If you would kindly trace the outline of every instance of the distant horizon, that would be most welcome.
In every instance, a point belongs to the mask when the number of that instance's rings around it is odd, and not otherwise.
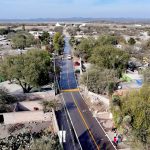
[[[87,0],[37,0],[6,0],[0,0],[0,18],[1,20],[8,19],[15,20],[20,19],[27,20],[30,18],[71,18],[75,16],[76,17],[91,18],[149,18],[150,14],[150,10],[149,8],[150,4],[150,0]]]
[[[0,18],[0,20],[27,20],[42,19],[150,19],[150,17],[37,17],[33,18],[35,17],[31,18],[30,17],[28,18]]]
[[[69,22],[86,22],[86,23],[94,21],[92,22],[102,22],[100,21],[108,22],[112,22],[133,23],[148,23],[149,25],[150,21],[150,18],[131,18],[127,17],[113,18],[114,17],[110,18],[102,18],[86,17],[67,17],[69,18],[64,17],[62,18],[35,18],[21,19],[23,18],[17,19],[1,19],[0,17],[0,23],[50,23],[48,22],[54,23],[58,22],[62,23]]]

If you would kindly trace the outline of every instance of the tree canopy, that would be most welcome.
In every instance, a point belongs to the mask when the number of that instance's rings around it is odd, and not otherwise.
[[[50,34],[47,32],[45,30],[39,38],[44,45],[45,45],[49,44],[50,40]]]
[[[92,79],[91,80],[91,84],[93,84],[93,80],[95,84],[88,87],[90,91],[92,90],[93,92],[97,93],[101,93],[103,92],[111,94],[116,86],[116,81],[114,81],[114,78],[120,78],[122,75],[122,73],[127,67],[128,62],[129,58],[129,54],[126,52],[122,50],[115,47],[116,44],[118,44],[117,38],[113,36],[102,36],[97,39],[92,38],[88,38],[82,39],[80,43],[78,44],[76,49],[75,50],[75,54],[77,54],[83,59],[88,61],[96,67],[96,70],[92,70],[90,73]],[[110,81],[111,82],[106,81],[108,80],[108,76]],[[109,75],[110,72],[110,77]]]
[[[100,94],[103,94],[109,92],[107,93],[111,92],[110,93],[115,89],[116,85],[116,84],[118,80],[116,73],[116,71],[108,69],[101,68],[97,67],[92,67],[92,69],[87,71],[85,74],[83,74],[81,81],[82,84],[86,85],[89,91]]]
[[[1,28],[0,31],[0,35],[6,35],[11,32],[15,32],[15,31],[10,29],[10,27],[6,28]]]
[[[150,146],[150,116],[150,87],[148,86],[144,86],[139,90],[134,90],[131,92],[122,97],[114,96],[112,100],[112,110],[114,118],[115,123],[118,127],[122,127],[125,133],[126,131],[128,135],[130,133],[139,141],[145,145],[145,144]]]
[[[75,53],[78,57],[79,56],[85,60],[90,60],[94,51],[95,52],[97,51],[94,49],[100,49],[98,48],[103,49],[99,47],[103,47],[104,51],[104,53],[108,53],[105,51],[109,51],[110,55],[110,58],[112,53],[113,54],[117,53],[117,55],[122,54],[120,53],[125,54],[126,54],[126,52],[119,50],[121,49],[116,49],[114,46],[118,44],[120,42],[122,42],[123,38],[118,36],[119,37],[107,35],[103,35],[103,36],[98,37],[98,39],[90,38],[85,38],[81,39],[81,40],[78,44],[77,42],[77,47],[75,49]],[[101,49],[99,53],[102,51]],[[97,58],[99,56],[98,54]],[[113,58],[114,56],[114,55],[112,56]],[[110,52],[111,50],[111,53]]]
[[[36,87],[44,85],[51,81],[52,82],[53,80],[51,79],[50,81],[49,73],[52,72],[53,74],[53,69],[52,65],[53,65],[51,58],[51,57],[48,53],[48,52],[40,50],[31,50],[33,51],[29,51],[25,54],[20,55],[16,56],[10,56],[4,59],[4,60],[0,65],[0,74],[5,78],[9,80],[14,80],[14,78],[17,82],[22,88],[24,92],[28,92],[33,88],[31,87]]]
[[[97,40],[97,45],[117,45],[118,44],[117,37],[108,35],[102,35],[104,36],[100,36]]]
[[[128,41],[128,42],[130,45],[134,45],[136,42],[134,38],[130,38]]]
[[[19,31],[21,32],[18,32],[14,34],[12,35],[14,36],[11,36],[12,43],[12,47],[14,48],[23,49],[26,47],[30,47],[31,45],[35,44],[35,41],[33,36],[29,33],[24,31]]]
[[[80,43],[77,47],[76,51],[78,51],[78,55],[83,58],[83,59],[88,60],[91,55],[93,47],[95,46],[95,42],[94,38],[86,38],[88,39],[85,38],[83,39],[82,39]]]
[[[56,32],[53,38],[53,44],[54,50],[58,51],[56,52],[60,54],[61,53],[64,46],[64,37],[60,34],[62,33]]]
[[[110,45],[103,45],[105,46],[101,46],[95,47],[92,53],[90,60],[92,63],[98,66],[103,67],[109,69],[121,69],[121,70],[125,68],[128,62],[129,56],[127,53]]]

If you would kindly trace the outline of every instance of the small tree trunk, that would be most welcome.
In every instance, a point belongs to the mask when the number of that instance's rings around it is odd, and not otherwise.
[[[27,83],[23,83],[18,79],[17,79],[19,83],[19,84],[22,88],[24,93],[29,93],[32,88],[29,84],[28,86]]]
[[[22,87],[24,93],[29,93],[29,92],[26,88]]]

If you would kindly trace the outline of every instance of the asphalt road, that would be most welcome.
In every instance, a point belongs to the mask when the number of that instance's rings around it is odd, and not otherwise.
[[[60,86],[63,91],[63,98],[65,102],[69,117],[71,118],[71,122],[75,131],[76,136],[77,136],[83,150],[115,150],[115,148],[108,138],[104,131],[99,124],[92,114],[89,110],[88,107],[77,89],[77,84],[75,78],[72,60],[68,60],[67,57],[68,54],[71,54],[71,49],[68,38],[65,38],[65,43],[64,55],[64,59],[62,62],[62,70],[60,80]]]
[[[74,135],[74,131],[73,129],[69,118],[66,112],[65,107],[63,108],[65,109],[57,111],[56,114],[57,120],[59,127],[60,130],[66,131],[66,142],[63,143],[63,149],[66,150],[79,150],[80,148],[80,147],[76,138],[75,133]]]

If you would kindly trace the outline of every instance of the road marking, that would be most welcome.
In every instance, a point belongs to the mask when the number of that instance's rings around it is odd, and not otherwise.
[[[70,89],[60,90],[63,92],[79,92],[79,89],[77,88],[75,89]]]
[[[71,94],[72,98],[74,102],[81,117],[83,121],[83,122],[85,125],[91,137],[94,142],[95,146],[96,144],[97,150],[101,150],[100,149],[92,133],[89,128],[89,127],[86,122],[83,115],[80,110],[77,103],[75,98],[71,92]]]
[[[79,108],[75,98],[74,97],[72,93],[73,92],[70,92],[73,100],[81,117],[82,120],[89,133],[91,137],[94,142],[94,143],[96,146],[97,150],[100,150],[100,148],[97,143],[94,137],[87,124]],[[70,87],[69,73],[68,71],[69,69],[68,70],[69,67],[67,62],[67,77],[68,81],[67,79],[68,83],[67,81],[68,85],[69,89]],[[79,92],[79,91],[78,90],[78,92]]]
[[[96,145],[97,149],[100,150],[100,149],[97,144],[94,138],[94,137],[89,129],[89,128],[81,112],[78,106],[79,105],[76,105],[77,108],[79,112],[80,116],[81,114],[81,119],[83,117],[83,122],[84,120],[85,125],[89,132],[93,140]],[[95,116],[95,118],[96,120],[104,132],[111,143],[115,149],[116,150],[118,150],[116,148],[113,144],[109,137],[99,122]],[[67,79],[68,83],[67,81],[68,85],[69,89],[70,88],[69,79],[69,74],[68,70],[69,66],[68,65],[68,61],[67,64],[67,75],[68,81]],[[68,115],[72,124],[73,128],[74,128],[70,115],[67,109],[66,109],[68,113]],[[75,99],[73,96],[74,101],[75,104],[77,104]],[[76,139],[78,140],[80,147],[81,147],[80,143],[78,138]],[[77,85],[78,86],[77,80],[75,80]],[[76,136],[77,136],[75,129],[74,129]],[[80,95],[82,96],[80,92],[79,90]],[[71,92],[72,97],[73,95]],[[90,109],[89,109],[90,111],[92,110]],[[75,72],[74,75],[75,77]],[[63,98],[64,100],[64,97]]]
[[[64,107],[65,114],[67,113],[70,121],[74,131],[76,137],[81,150],[83,150],[80,142],[79,141],[77,134],[72,121],[68,110],[65,102],[63,93],[61,93],[62,98],[63,102],[65,109]],[[73,139],[73,136],[71,130],[73,129],[70,129],[70,132],[71,138],[73,142],[74,147],[75,147],[75,143]],[[70,127],[70,125],[67,117],[66,117],[68,125],[69,129]],[[63,67],[63,66],[62,65],[62,67]],[[68,76],[68,73],[67,74]],[[61,76],[60,75],[60,77],[61,77]],[[68,85],[69,85],[69,84],[68,83]],[[66,115],[66,116],[67,116],[67,115]]]
[[[71,117],[68,110],[65,102],[63,92],[62,95],[61,93],[62,97],[66,110],[71,123],[76,137],[81,150],[83,150],[80,142],[75,129],[74,126],[73,121],[72,123]],[[69,125],[69,124],[68,123],[68,125]],[[72,135],[72,134],[71,133],[71,135]]]
[[[104,129],[101,124],[96,117],[94,117],[101,128],[105,134],[105,135],[108,139],[114,148],[116,150],[117,150],[110,138]],[[79,90],[79,92],[82,98],[86,104],[90,111],[91,111],[91,110],[86,102],[84,98],[80,92]]]

